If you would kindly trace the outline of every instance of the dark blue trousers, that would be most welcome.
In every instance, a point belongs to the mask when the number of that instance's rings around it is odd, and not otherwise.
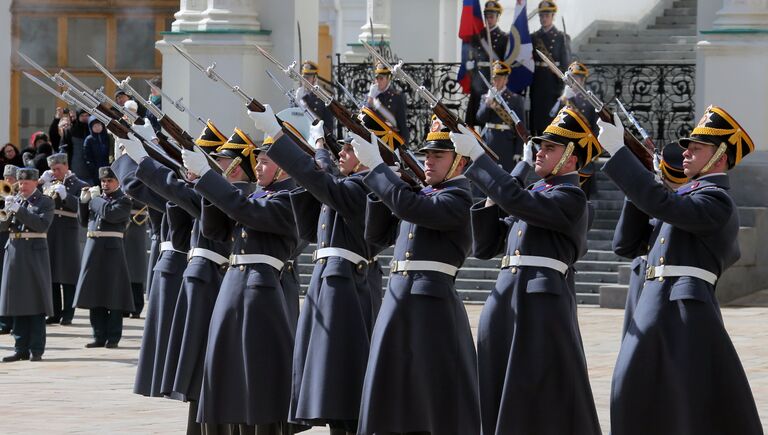
[[[53,306],[54,314],[50,317],[59,321],[70,322],[73,320],[75,309],[73,305],[76,286],[72,284],[63,284],[54,282],[52,286]],[[62,301],[62,295],[63,297],[63,304]]]
[[[118,343],[122,337],[123,319],[123,312],[118,310],[113,310],[105,308],[92,308],[90,311],[90,322],[93,329],[95,341],[101,343]]]
[[[15,340],[15,352],[23,354],[42,355],[44,352],[46,340],[46,335],[45,314],[36,314],[38,315],[18,316],[13,316],[13,329],[12,333]]]

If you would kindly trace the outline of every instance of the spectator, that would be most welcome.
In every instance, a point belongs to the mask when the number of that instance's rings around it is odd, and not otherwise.
[[[74,115],[68,108],[57,107],[56,109],[55,116],[49,127],[48,132],[50,139],[50,141],[55,151],[59,152],[62,139],[71,126],[73,121]]]
[[[36,153],[37,148],[40,144],[49,142],[48,136],[42,131],[35,131],[30,137],[27,147],[22,149],[21,152],[22,156],[29,151],[33,157]]]
[[[149,101],[155,105],[159,110],[162,110],[162,95],[153,88],[150,89]],[[157,118],[150,112],[146,114],[146,117],[149,121],[153,127],[156,133],[161,131],[161,127]],[[157,76],[150,80],[150,83],[158,88],[162,89],[162,79],[158,76]]]
[[[110,137],[105,130],[104,125],[93,116],[91,116],[88,121],[88,125],[90,133],[85,139],[83,147],[83,155],[87,171],[87,178],[83,180],[93,185],[98,184],[98,168],[106,166],[109,166],[110,154],[112,151],[112,146]]]
[[[0,161],[4,170],[5,165],[10,164],[19,167],[23,167],[23,161],[21,155],[18,148],[14,144],[10,143],[6,143],[2,149],[2,153],[0,153]]]
[[[74,173],[81,179],[87,181],[91,175],[85,163],[83,153],[84,140],[89,133],[88,126],[89,114],[82,110],[77,110],[76,115],[72,121],[70,126],[67,130],[62,130],[59,146],[59,152],[66,153],[70,164],[70,170]]]

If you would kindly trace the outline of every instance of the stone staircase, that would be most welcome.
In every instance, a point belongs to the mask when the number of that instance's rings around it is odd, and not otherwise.
[[[696,22],[697,18],[697,0],[675,0],[668,8],[664,9],[662,15],[656,17],[651,24],[642,27],[629,25],[622,29],[618,29],[610,25],[597,26],[597,32],[578,47],[578,51],[573,56],[583,62],[592,64],[611,63],[694,63],[697,34]]]
[[[613,233],[620,214],[624,196],[607,177],[599,171],[595,174],[598,192],[591,198],[597,210],[592,228],[588,234],[588,243],[589,251],[576,265],[576,281],[577,301],[581,304],[599,304],[600,286],[615,285],[618,281],[618,273],[620,266],[628,261],[614,254],[611,248]],[[470,256],[465,262],[457,275],[456,288],[463,299],[470,302],[483,303],[493,289],[499,271],[500,257],[489,260],[481,260]],[[302,287],[304,291],[309,282],[312,271],[311,256],[314,246],[310,245],[300,257],[298,261]],[[378,257],[384,271],[383,285],[386,288],[392,252],[392,248],[388,248]]]

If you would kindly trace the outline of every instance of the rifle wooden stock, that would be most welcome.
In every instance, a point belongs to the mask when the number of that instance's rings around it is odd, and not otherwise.
[[[524,125],[522,121],[516,123],[514,127],[517,134],[523,141],[525,143],[526,143],[531,139],[531,135],[527,128]]]
[[[181,147],[189,151],[195,151],[195,143],[193,138],[174,121],[166,115],[157,120],[161,126],[170,136],[174,138]],[[219,165],[209,161],[209,167],[219,174],[223,174],[223,171]]]
[[[434,113],[443,123],[447,127],[454,132],[460,133],[459,125],[467,125],[455,115],[441,102],[438,102],[432,109]],[[499,160],[498,155],[492,150],[485,143],[471,127],[470,129],[475,135],[479,143],[484,150],[495,163]]]
[[[163,150],[167,155],[177,162],[181,164],[182,162],[181,150],[175,145],[168,141],[168,138],[161,132],[157,132],[156,136],[158,140],[158,144]]]
[[[177,173],[177,174],[182,175],[183,173],[181,164],[169,158],[153,147],[149,146],[143,142],[140,142],[150,157]],[[107,129],[120,139],[128,139],[128,135],[131,131],[128,127],[113,119],[106,126]]]
[[[647,170],[654,172],[653,159],[653,152],[648,150],[648,148],[639,141],[626,127],[624,130],[624,144],[633,152]],[[614,120],[613,114],[604,106],[598,112],[598,116],[605,122],[613,124]]]
[[[338,144],[337,139],[328,126],[323,125],[324,133],[324,138],[326,146],[330,152],[334,155],[335,159],[338,161],[339,157],[339,153],[341,150],[341,146]]]
[[[351,132],[367,140],[371,135],[367,128],[360,123],[349,111],[336,100],[332,100],[328,106],[333,115]],[[399,152],[400,161],[412,171],[423,183],[425,179],[425,175],[418,162],[414,161],[409,154],[403,152]],[[389,166],[395,166],[397,159],[395,153],[379,140],[377,140],[380,154],[385,164]],[[409,175],[401,171],[401,178],[409,184],[414,185],[418,185],[417,181],[412,179]]]

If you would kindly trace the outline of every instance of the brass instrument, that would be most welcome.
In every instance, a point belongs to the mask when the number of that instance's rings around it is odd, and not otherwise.
[[[148,213],[146,213],[148,210],[148,206],[144,205],[141,209],[139,209],[136,213],[132,215],[131,220],[136,225],[140,226],[144,225],[149,217]]]
[[[5,201],[1,201],[0,204],[2,208],[1,210],[0,208],[0,222],[4,222],[12,218],[13,213],[11,213],[5,210]],[[18,193],[13,196],[15,201],[19,201],[20,197]],[[5,198],[9,197],[10,196],[5,196]]]
[[[55,189],[58,185],[62,184],[62,182],[57,180],[54,180],[44,187],[43,192],[44,195],[48,196],[53,199],[57,199],[58,195]]]
[[[18,189],[17,183],[12,184],[4,180],[0,180],[0,198],[4,198],[16,194]]]

